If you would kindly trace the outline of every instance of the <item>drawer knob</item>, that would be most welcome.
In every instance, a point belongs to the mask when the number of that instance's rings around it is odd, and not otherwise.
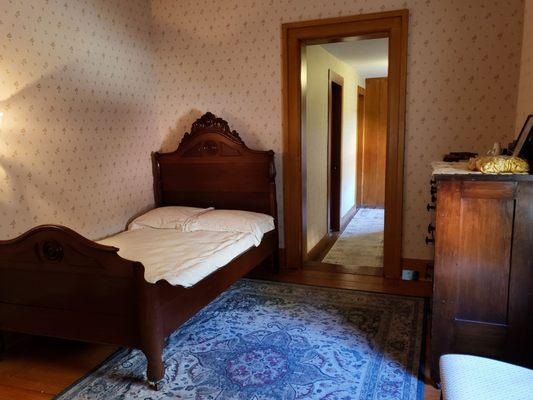
[[[426,209],[427,207],[427,211],[435,210],[436,209],[436,205],[431,203],[428,203]]]

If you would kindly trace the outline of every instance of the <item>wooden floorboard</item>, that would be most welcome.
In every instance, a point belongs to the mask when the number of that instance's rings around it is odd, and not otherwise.
[[[98,365],[118,349],[113,346],[92,344],[40,337],[26,336],[21,340],[9,347],[0,362],[0,400],[8,399],[12,400],[25,399],[50,399]]]
[[[332,264],[323,262],[311,261],[305,261],[305,270],[316,270],[321,271],[328,270],[337,273],[345,273],[355,275],[362,275],[383,276],[383,267],[375,267],[353,266],[348,266],[336,264]]]
[[[255,278],[283,282],[309,285],[365,291],[388,294],[421,297],[431,297],[432,293],[432,283],[429,281],[415,281],[393,280],[378,276],[362,275],[329,271],[322,269],[312,269],[311,268],[294,271],[288,271],[276,274],[266,271],[258,271],[251,275]]]
[[[20,387],[13,387],[0,384],[0,400],[36,400],[45,400],[53,398],[53,395],[46,393],[42,393],[35,391],[28,390]]]
[[[78,379],[82,377],[116,351],[116,347],[104,345],[90,344],[46,338],[26,337],[9,348],[0,363],[0,400],[38,400],[51,399],[58,393]],[[405,281],[392,281],[381,277],[334,273],[325,271],[307,270],[309,271],[288,272],[276,275],[262,273],[261,278],[277,281],[383,293],[412,296],[427,297],[431,296],[431,284],[427,282]],[[439,391],[430,384],[428,365],[429,366],[428,345],[426,349],[425,391],[424,400],[439,400]]]

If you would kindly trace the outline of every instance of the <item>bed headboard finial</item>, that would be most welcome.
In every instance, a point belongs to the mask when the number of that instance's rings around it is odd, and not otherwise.
[[[184,144],[196,134],[203,132],[215,132],[224,136],[238,144],[245,146],[245,145],[238,132],[230,129],[227,121],[217,116],[210,112],[207,112],[196,120],[192,125],[190,133],[189,132],[185,133],[181,141],[180,146]]]

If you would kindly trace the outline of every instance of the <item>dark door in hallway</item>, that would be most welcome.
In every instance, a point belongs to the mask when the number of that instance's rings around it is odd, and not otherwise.
[[[329,184],[328,185],[328,208],[329,230],[335,232],[340,230],[341,222],[341,165],[342,143],[342,125],[343,87],[344,79],[340,76],[330,69],[329,74],[329,110],[328,115],[329,123],[328,142],[329,146],[328,157]]]

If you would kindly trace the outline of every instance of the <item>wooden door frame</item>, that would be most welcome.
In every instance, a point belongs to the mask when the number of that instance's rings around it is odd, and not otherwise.
[[[388,122],[385,211],[384,252],[384,274],[386,278],[401,279],[401,257],[404,151],[408,18],[409,14],[408,10],[394,11],[282,24],[282,71],[283,93],[284,168],[285,268],[302,268],[304,257],[307,253],[307,239],[302,236],[306,229],[306,219],[307,207],[305,174],[302,174],[302,163],[305,159],[305,149],[302,134],[302,95],[301,83],[305,76],[302,72],[302,48],[309,44],[317,44],[343,40],[348,37],[372,35],[389,38],[389,53]]]
[[[362,172],[364,152],[363,153],[364,127],[364,107],[366,99],[365,98],[365,88],[358,85],[356,93],[357,101],[356,120],[357,131],[356,154],[356,181],[355,185],[356,189],[356,199],[355,203],[357,208],[361,206],[362,201],[362,197],[363,177]],[[359,98],[360,100],[361,96],[364,100],[361,106]]]
[[[343,116],[342,112],[344,89],[344,79],[342,76],[331,69],[328,69],[328,146],[327,169],[327,175],[328,179],[327,186],[327,224],[328,234],[332,232],[336,232],[341,230],[342,179],[342,120]],[[333,92],[332,85],[336,84],[341,87],[341,106],[340,121],[340,137],[337,150],[333,148],[333,120],[332,116],[333,108]],[[338,179],[337,183],[332,181],[332,158],[335,151],[339,152]],[[333,215],[332,209],[335,209],[335,215]],[[333,202],[337,203],[335,208]]]

